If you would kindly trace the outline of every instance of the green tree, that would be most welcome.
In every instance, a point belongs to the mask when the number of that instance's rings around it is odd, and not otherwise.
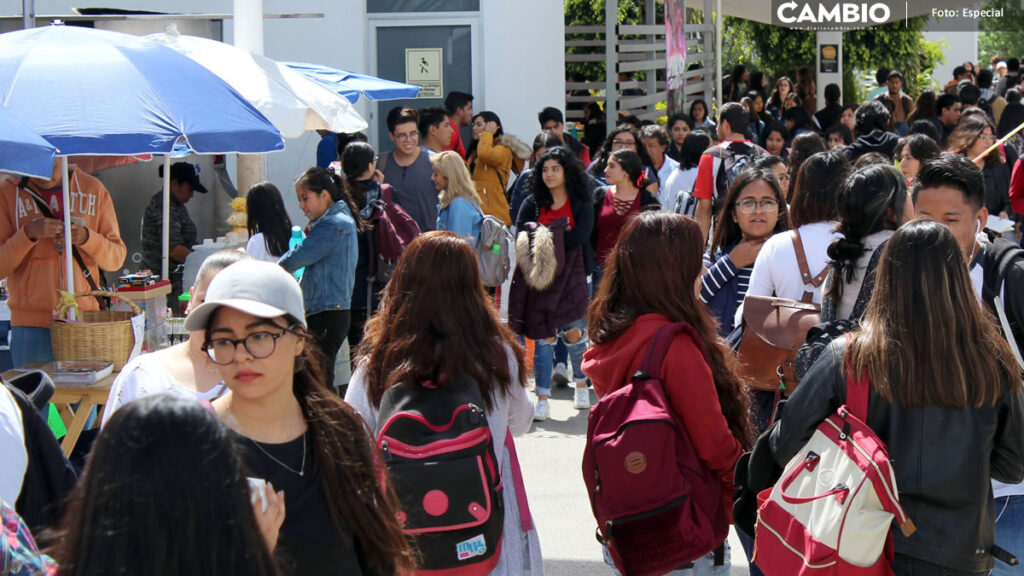
[[[844,73],[843,92],[845,101],[862,101],[867,95],[859,78],[868,71],[873,79],[873,71],[882,66],[900,69],[905,78],[905,90],[915,98],[922,90],[932,87],[930,75],[936,63],[942,61],[941,48],[935,43],[925,41],[922,32],[926,18],[911,18],[906,26],[901,22],[843,33],[843,67]],[[816,39],[815,32],[785,28],[739,18],[725,17],[724,28],[730,32],[723,36],[723,68],[738,64],[745,64],[768,73],[773,77],[785,75],[795,79],[796,70],[803,66],[814,67],[816,60]]]
[[[988,9],[1003,9],[1003,18],[984,18],[980,20],[979,51],[980,62],[986,66],[992,57],[998,55],[1004,60],[1011,57],[1020,58],[1024,55],[1024,9],[1019,0],[990,0],[983,8]]]

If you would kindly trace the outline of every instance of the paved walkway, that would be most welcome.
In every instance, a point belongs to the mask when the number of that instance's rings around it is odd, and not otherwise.
[[[591,510],[581,471],[581,464],[587,427],[587,411],[576,411],[572,406],[572,389],[555,388],[550,402],[552,417],[544,422],[535,422],[527,435],[516,440],[531,506],[539,532],[544,559],[545,574],[549,576],[571,576],[612,573],[612,569],[603,563],[601,548],[594,536],[596,525]],[[729,535],[732,552],[732,575],[748,576],[747,563],[734,532]],[[592,403],[596,403],[596,396],[591,392]]]

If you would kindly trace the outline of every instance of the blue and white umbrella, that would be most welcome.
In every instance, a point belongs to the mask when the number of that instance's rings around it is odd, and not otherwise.
[[[418,86],[393,81],[316,64],[286,62],[284,64],[344,96],[352,103],[357,102],[361,94],[373,101],[416,98],[419,92]]]
[[[49,178],[52,174],[56,148],[34,132],[5,107],[0,104],[0,170],[20,175],[44,178]]]
[[[58,25],[0,34],[0,102],[59,150],[64,159],[64,203],[70,206],[66,155],[87,154],[96,155],[261,153],[284,149],[284,143],[278,130],[254,107],[216,75],[189,58],[161,44],[122,33],[71,26]],[[164,274],[166,278],[170,169],[164,169]],[[65,249],[66,279],[73,279],[71,249]],[[70,247],[70,211],[65,210],[65,244]]]

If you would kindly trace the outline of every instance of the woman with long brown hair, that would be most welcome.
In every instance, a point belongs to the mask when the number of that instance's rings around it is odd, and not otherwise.
[[[429,383],[440,388],[462,376],[470,376],[478,385],[501,473],[505,516],[501,556],[493,574],[541,574],[542,568],[539,542],[536,530],[522,531],[517,502],[517,483],[513,481],[512,455],[502,443],[508,433],[519,435],[528,431],[534,411],[525,388],[524,352],[513,334],[500,320],[483,287],[474,253],[467,243],[451,232],[433,231],[420,236],[406,248],[385,290],[378,313],[369,321],[358,354],[358,364],[346,394],[346,401],[358,410],[371,428],[379,428],[378,413],[386,391],[396,385]]]
[[[990,213],[1005,218],[1011,213],[1009,195],[1010,173],[1003,150],[997,148],[981,159],[974,160],[997,140],[995,127],[984,114],[964,114],[954,131],[948,136],[947,145],[949,152],[964,155],[973,161],[983,172],[985,180],[984,204]]]
[[[650,341],[660,328],[671,323],[685,322],[693,326],[700,338],[700,344],[682,332],[675,336],[662,367],[661,377],[667,398],[689,434],[698,457],[718,478],[722,486],[723,506],[730,517],[735,465],[743,451],[749,448],[754,432],[749,417],[749,401],[746,389],[740,382],[733,357],[717,334],[716,323],[697,296],[701,283],[703,242],[700,228],[694,220],[680,215],[662,212],[646,212],[637,215],[626,224],[609,258],[603,279],[588,312],[588,324],[593,345],[585,354],[583,370],[591,380],[599,397],[603,397],[626,384],[638,368]],[[700,350],[701,345],[707,352],[707,361]],[[702,557],[697,564],[711,561]]]
[[[994,319],[979,306],[962,251],[946,225],[918,219],[903,226],[888,240],[880,261],[874,291],[860,327],[848,344],[844,337],[830,343],[789,399],[778,427],[772,431],[771,445],[775,460],[783,466],[802,448],[820,422],[846,402],[847,376],[868,379],[870,394],[867,423],[887,445],[899,490],[899,500],[918,528],[910,539],[897,530],[893,531],[896,574],[987,574],[992,567],[995,519],[990,479],[1017,484],[1024,478],[1024,403],[1018,366]]]
[[[204,349],[230,390],[212,405],[222,421],[238,435],[248,475],[264,479],[283,492],[287,511],[275,551],[287,575],[329,575],[372,574],[390,576],[413,570],[415,558],[396,519],[396,498],[381,487],[380,455],[359,414],[327,388],[321,369],[322,362],[307,326],[302,292],[295,280],[278,265],[256,261],[243,261],[225,268],[210,284],[205,303],[190,313],[185,328],[206,331]]]

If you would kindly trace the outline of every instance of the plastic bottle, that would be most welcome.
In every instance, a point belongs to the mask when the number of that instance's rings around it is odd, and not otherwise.
[[[304,238],[302,230],[299,226],[293,226],[291,230],[291,237],[289,241],[289,250],[292,250],[300,246]],[[292,273],[294,277],[301,280],[304,272],[304,268],[299,268]]]

